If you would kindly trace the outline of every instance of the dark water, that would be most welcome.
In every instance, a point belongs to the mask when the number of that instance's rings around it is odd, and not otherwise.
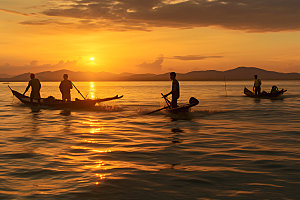
[[[284,98],[274,100],[264,99],[260,100],[244,97],[242,93],[244,85],[250,85],[250,82],[227,82],[227,97],[222,82],[181,82],[181,103],[186,103],[191,95],[199,99],[200,103],[189,115],[172,115],[162,112],[147,116],[143,114],[164,105],[159,93],[170,90],[170,82],[113,82],[77,83],[77,87],[91,98],[111,96],[123,93],[124,99],[106,103],[92,110],[77,110],[70,113],[57,110],[44,109],[38,110],[23,106],[10,93],[6,84],[0,84],[0,151],[0,199],[197,199],[201,200],[228,199],[300,199],[300,81],[280,82],[275,83],[289,90]],[[50,95],[59,98],[58,83],[43,83],[42,96],[46,97]],[[26,83],[10,83],[13,88],[23,93]],[[270,88],[275,82],[264,81],[264,88]],[[80,96],[73,90],[73,98]]]

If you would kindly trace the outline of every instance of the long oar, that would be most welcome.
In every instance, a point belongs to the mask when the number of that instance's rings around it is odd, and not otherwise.
[[[164,109],[168,108],[170,107],[166,106],[165,107],[152,111],[148,113],[145,114],[147,115],[160,111]]]
[[[168,108],[171,108],[171,103],[163,94],[162,92],[161,94],[162,96],[165,100],[167,104]]]
[[[161,92],[161,94],[165,100],[167,104],[168,105],[164,107],[153,111],[148,113],[146,113],[146,115],[154,113],[162,110],[168,108],[170,109],[171,108],[170,103],[170,102]]]
[[[13,91],[11,87],[8,85],[9,89],[12,91]]]
[[[83,98],[85,101],[86,99],[82,94],[77,88],[72,81],[72,84],[77,91]]]

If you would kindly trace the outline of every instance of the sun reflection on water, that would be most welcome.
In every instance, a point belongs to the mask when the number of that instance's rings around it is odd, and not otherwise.
[[[100,153],[107,153],[112,152],[110,149],[102,150],[93,149],[92,151]]]
[[[103,127],[99,128],[92,128],[90,131],[91,134],[95,134],[100,133],[103,129]]]
[[[91,99],[95,99],[96,98],[95,95],[95,83],[93,82],[89,82],[89,86],[90,86],[89,90],[90,96]]]
[[[90,119],[86,120],[88,121],[82,121],[82,124],[88,125],[90,127],[90,131],[88,131],[92,134],[96,134],[102,132],[103,132],[104,128],[104,124],[99,122],[98,120]]]

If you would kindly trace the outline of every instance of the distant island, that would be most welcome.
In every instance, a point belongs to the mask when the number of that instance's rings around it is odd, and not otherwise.
[[[257,74],[261,79],[266,80],[300,80],[300,73],[282,73],[273,71],[269,71],[262,69],[254,67],[240,67],[224,71],[209,70],[203,71],[194,71],[186,73],[177,73],[178,80],[185,81],[225,81],[223,79],[236,81],[241,80],[253,80],[253,75]],[[103,72],[90,72],[72,71],[63,69],[65,70],[52,71],[48,71],[36,73],[36,77],[43,81],[61,81],[63,74],[69,74],[70,79],[74,81],[165,81],[169,80],[169,73],[159,74],[140,74],[124,73],[118,74]],[[25,73],[15,76],[10,76],[6,74],[0,74],[0,82],[23,82],[29,80],[29,73]]]

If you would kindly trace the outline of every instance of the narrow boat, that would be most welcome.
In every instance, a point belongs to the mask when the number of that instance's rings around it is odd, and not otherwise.
[[[158,112],[158,111],[165,110],[170,113],[174,114],[185,113],[189,112],[191,107],[195,106],[199,104],[199,102],[196,98],[192,97],[190,99],[188,104],[176,107],[177,108],[172,108],[171,106],[171,102],[162,94],[161,94],[164,99],[165,99],[167,106],[164,107],[150,112],[145,114],[147,114],[147,115]]]
[[[262,94],[256,95],[251,91],[245,87],[244,89],[244,93],[247,97],[258,98],[275,98],[280,96],[284,94],[287,90],[281,89],[283,90],[279,90],[276,92],[270,93],[262,91],[264,92],[260,93]]]
[[[162,96],[166,102],[167,106],[165,107],[168,112],[174,114],[185,113],[190,111],[190,108],[199,104],[199,102],[196,98],[192,97],[189,100],[189,104],[179,106],[175,108],[172,108],[170,100],[167,98],[161,93]]]
[[[199,104],[199,102],[196,98],[192,97],[191,97],[188,104],[179,106],[175,108],[168,108],[167,110],[168,112],[173,114],[184,113],[189,112],[191,107],[195,106]]]
[[[41,106],[45,107],[58,109],[71,108],[75,109],[80,108],[88,108],[93,107],[98,103],[119,99],[123,97],[124,96],[119,96],[117,95],[113,97],[106,98],[100,99],[89,99],[83,100],[75,99],[75,101],[63,101],[55,98],[51,96],[47,98],[41,98],[39,103],[35,98],[31,103],[30,98],[31,97],[22,94],[14,90],[9,87],[14,96],[18,98],[20,101],[26,105],[31,106]]]

